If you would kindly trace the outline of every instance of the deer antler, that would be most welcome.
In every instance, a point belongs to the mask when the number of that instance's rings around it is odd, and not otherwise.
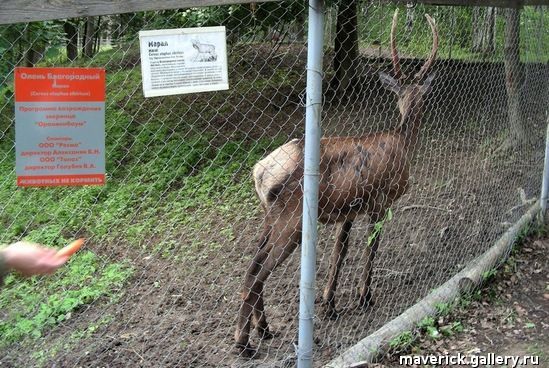
[[[415,75],[414,79],[418,82],[421,82],[425,75],[431,67],[435,60],[438,48],[438,33],[435,21],[428,14],[424,14],[431,28],[433,36],[433,44],[431,54],[428,59],[423,65],[419,72]]]
[[[395,32],[396,30],[398,14],[398,7],[394,12],[392,23],[390,37],[390,43],[392,59],[393,67],[394,78],[398,80],[402,79],[402,75],[399,60],[398,52],[396,48]]]

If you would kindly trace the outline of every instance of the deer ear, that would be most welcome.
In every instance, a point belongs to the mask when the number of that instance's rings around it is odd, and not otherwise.
[[[426,94],[430,92],[432,88],[431,87],[432,82],[436,75],[436,72],[433,72],[427,77],[421,87],[422,90],[424,94]]]
[[[380,80],[384,87],[389,90],[395,92],[393,93],[399,94],[399,93],[401,89],[400,83],[395,79],[387,74],[386,73],[380,72],[379,74]]]

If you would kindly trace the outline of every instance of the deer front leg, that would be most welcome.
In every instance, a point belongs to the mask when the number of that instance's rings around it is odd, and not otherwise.
[[[328,281],[324,290],[323,297],[323,305],[325,317],[331,319],[337,319],[338,315],[335,306],[335,291],[336,293],[338,279],[341,266],[347,254],[350,231],[352,226],[352,221],[346,221],[337,225],[337,229],[336,242],[332,251]]]

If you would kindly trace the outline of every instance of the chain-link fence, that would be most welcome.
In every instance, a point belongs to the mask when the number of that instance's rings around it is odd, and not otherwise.
[[[9,367],[52,366],[59,367],[288,366],[294,363],[297,334],[299,256],[295,251],[270,274],[281,253],[289,252],[299,224],[300,185],[305,96],[307,7],[304,1],[288,1],[136,13],[0,26],[0,196],[1,242],[10,243],[23,238],[61,247],[74,237],[87,237],[85,248],[54,276],[25,280],[9,275],[0,295],[0,364]],[[520,11],[496,8],[402,6],[393,32],[401,71],[410,78],[397,79],[390,38],[395,5],[368,1],[342,0],[330,5],[326,14],[322,135],[357,138],[323,141],[320,214],[325,217],[319,233],[314,362],[319,367],[402,312],[488,249],[539,196],[543,163],[548,93],[548,15],[546,7],[526,7]],[[75,188],[16,188],[13,80],[15,66],[106,67],[107,76],[106,125],[106,185]],[[142,91],[138,35],[139,30],[226,25],[230,90],[144,99]],[[240,311],[245,321],[248,317],[264,336],[252,331],[250,339],[257,352],[253,360],[244,357],[233,341]],[[413,79],[436,47],[436,60],[420,79]],[[380,240],[367,282],[368,255],[376,246]],[[330,263],[341,263],[340,275],[329,276]],[[368,216],[353,217],[357,212],[368,212],[378,223],[369,227]],[[319,291],[337,278],[336,293]],[[434,19],[433,29],[423,16],[426,12]],[[331,255],[335,243],[344,250]],[[269,214],[265,221],[260,199]],[[267,315],[270,330],[262,329]]]

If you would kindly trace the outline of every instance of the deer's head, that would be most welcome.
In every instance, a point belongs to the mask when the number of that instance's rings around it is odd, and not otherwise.
[[[396,93],[398,97],[398,104],[400,112],[403,117],[407,115],[413,106],[421,106],[423,103],[423,96],[427,94],[430,90],[435,73],[428,74],[430,68],[435,61],[438,48],[438,33],[435,21],[427,14],[424,14],[431,28],[433,39],[432,52],[421,68],[414,76],[410,82],[406,82],[408,79],[401,71],[398,53],[396,46],[395,36],[398,14],[398,9],[396,9],[393,18],[391,30],[391,50],[393,69],[393,77],[385,73],[380,73],[380,79],[384,87]]]

